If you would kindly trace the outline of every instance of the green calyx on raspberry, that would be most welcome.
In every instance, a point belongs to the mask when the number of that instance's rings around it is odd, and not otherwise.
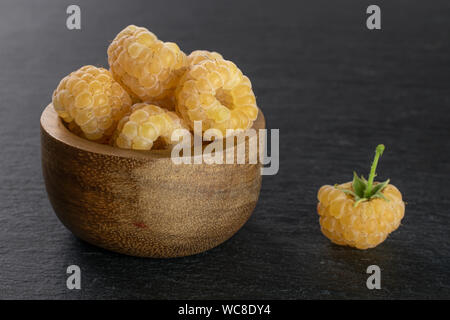
[[[382,143],[376,147],[375,157],[372,164],[368,180],[366,180],[361,174],[361,178],[359,178],[356,172],[353,172],[354,176],[353,177],[352,186],[353,192],[352,190],[337,188],[347,194],[351,195],[355,200],[354,206],[357,206],[360,202],[367,201],[377,198],[381,198],[386,201],[390,201],[382,194],[383,189],[388,185],[390,181],[389,179],[381,183],[374,184],[374,179],[376,175],[376,167],[377,167],[379,158],[383,154],[385,147]]]

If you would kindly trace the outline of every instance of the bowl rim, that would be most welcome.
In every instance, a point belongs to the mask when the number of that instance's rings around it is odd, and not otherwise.
[[[78,136],[70,131],[63,123],[63,120],[58,115],[54,109],[52,103],[49,103],[43,111],[41,115],[40,122],[41,130],[54,139],[73,148],[97,154],[127,158],[160,159],[171,158],[171,154],[172,148],[169,148],[161,150],[137,150],[123,149],[105,144],[101,144]],[[257,130],[260,129],[265,129],[265,119],[262,112],[258,107],[258,116],[251,128]]]

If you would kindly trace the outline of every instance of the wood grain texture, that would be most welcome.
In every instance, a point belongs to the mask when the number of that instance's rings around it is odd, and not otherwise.
[[[84,140],[67,130],[50,103],[44,111],[41,118],[42,169],[49,198],[57,215],[64,225],[81,239],[109,250],[136,256],[165,258],[191,255],[213,248],[229,238],[240,229],[250,216],[257,202],[261,185],[260,164],[173,164],[170,149],[145,151],[125,150]],[[263,129],[265,125],[264,116],[260,112],[253,129]],[[246,158],[253,151],[246,147]]]

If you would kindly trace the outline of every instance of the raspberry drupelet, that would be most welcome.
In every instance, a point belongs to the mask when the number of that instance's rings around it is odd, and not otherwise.
[[[87,65],[73,72],[61,80],[52,97],[53,107],[61,118],[68,123],[69,130],[79,135],[82,135],[91,140],[101,140],[107,138],[112,135],[118,121],[129,111],[131,104],[131,99],[127,92],[113,78],[109,71],[103,68]]]
[[[161,41],[151,32],[145,28],[131,25],[120,32],[115,38],[109,46],[107,52],[110,69],[115,79],[122,84],[132,96],[134,101],[153,102],[164,99],[173,93],[179,79],[184,72],[187,64],[186,56],[175,43]]]
[[[203,51],[194,51],[188,58],[189,63],[188,69],[181,79],[176,91],[176,110],[189,124],[193,128],[194,121],[202,121],[203,132],[211,128],[220,130],[225,137],[227,129],[240,130],[245,130],[251,127],[258,114],[258,109],[250,81],[233,62],[223,59],[220,54]]]
[[[317,210],[320,217],[320,222],[322,233],[333,242],[339,245],[345,245],[361,249],[373,248],[383,242],[389,234],[398,228],[404,215],[405,207],[400,191],[394,186],[389,184],[389,180],[381,183],[374,183],[375,172],[379,158],[384,150],[384,145],[377,145],[375,157],[368,180],[358,177],[355,172],[353,181],[335,186],[327,185],[322,186],[318,193],[318,202]]]
[[[172,144],[171,137],[172,133],[177,129],[185,129],[188,133],[188,128],[184,121],[175,113],[167,110],[158,106],[144,103],[133,104],[131,113],[120,120],[114,138],[114,145],[125,149],[146,150],[150,150],[157,140],[164,145]]]

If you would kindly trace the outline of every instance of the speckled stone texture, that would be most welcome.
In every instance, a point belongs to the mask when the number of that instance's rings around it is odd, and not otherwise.
[[[65,28],[67,2],[46,1],[2,0],[0,7],[0,298],[124,299],[131,298],[187,299],[192,298],[267,298],[271,299],[352,298],[450,298],[450,202],[448,189],[450,166],[450,72],[450,3],[446,1],[376,1],[382,9],[382,31],[371,32],[365,28],[367,1],[222,1],[132,1],[79,1],[82,12],[82,31],[70,31]],[[99,249],[75,238],[57,219],[47,198],[41,173],[39,123],[41,112],[50,101],[52,92],[62,77],[85,64],[107,66],[106,48],[119,30],[131,23],[148,27],[162,39],[176,42],[187,53],[196,49],[215,50],[234,61],[252,81],[258,104],[265,114],[268,128],[280,128],[280,170],[277,176],[264,176],[260,199],[250,220],[234,237],[215,249],[195,256],[170,260],[133,258]],[[388,178],[401,190],[407,205],[402,226],[377,248],[365,251],[335,246],[321,234],[316,211],[316,193],[321,185],[349,181],[353,170],[366,175],[375,146],[383,142],[387,148],[378,169],[380,181]],[[82,271],[82,291],[66,290],[66,267],[71,264],[78,264]],[[366,268],[372,264],[380,265],[382,272],[382,290],[366,289]]]

